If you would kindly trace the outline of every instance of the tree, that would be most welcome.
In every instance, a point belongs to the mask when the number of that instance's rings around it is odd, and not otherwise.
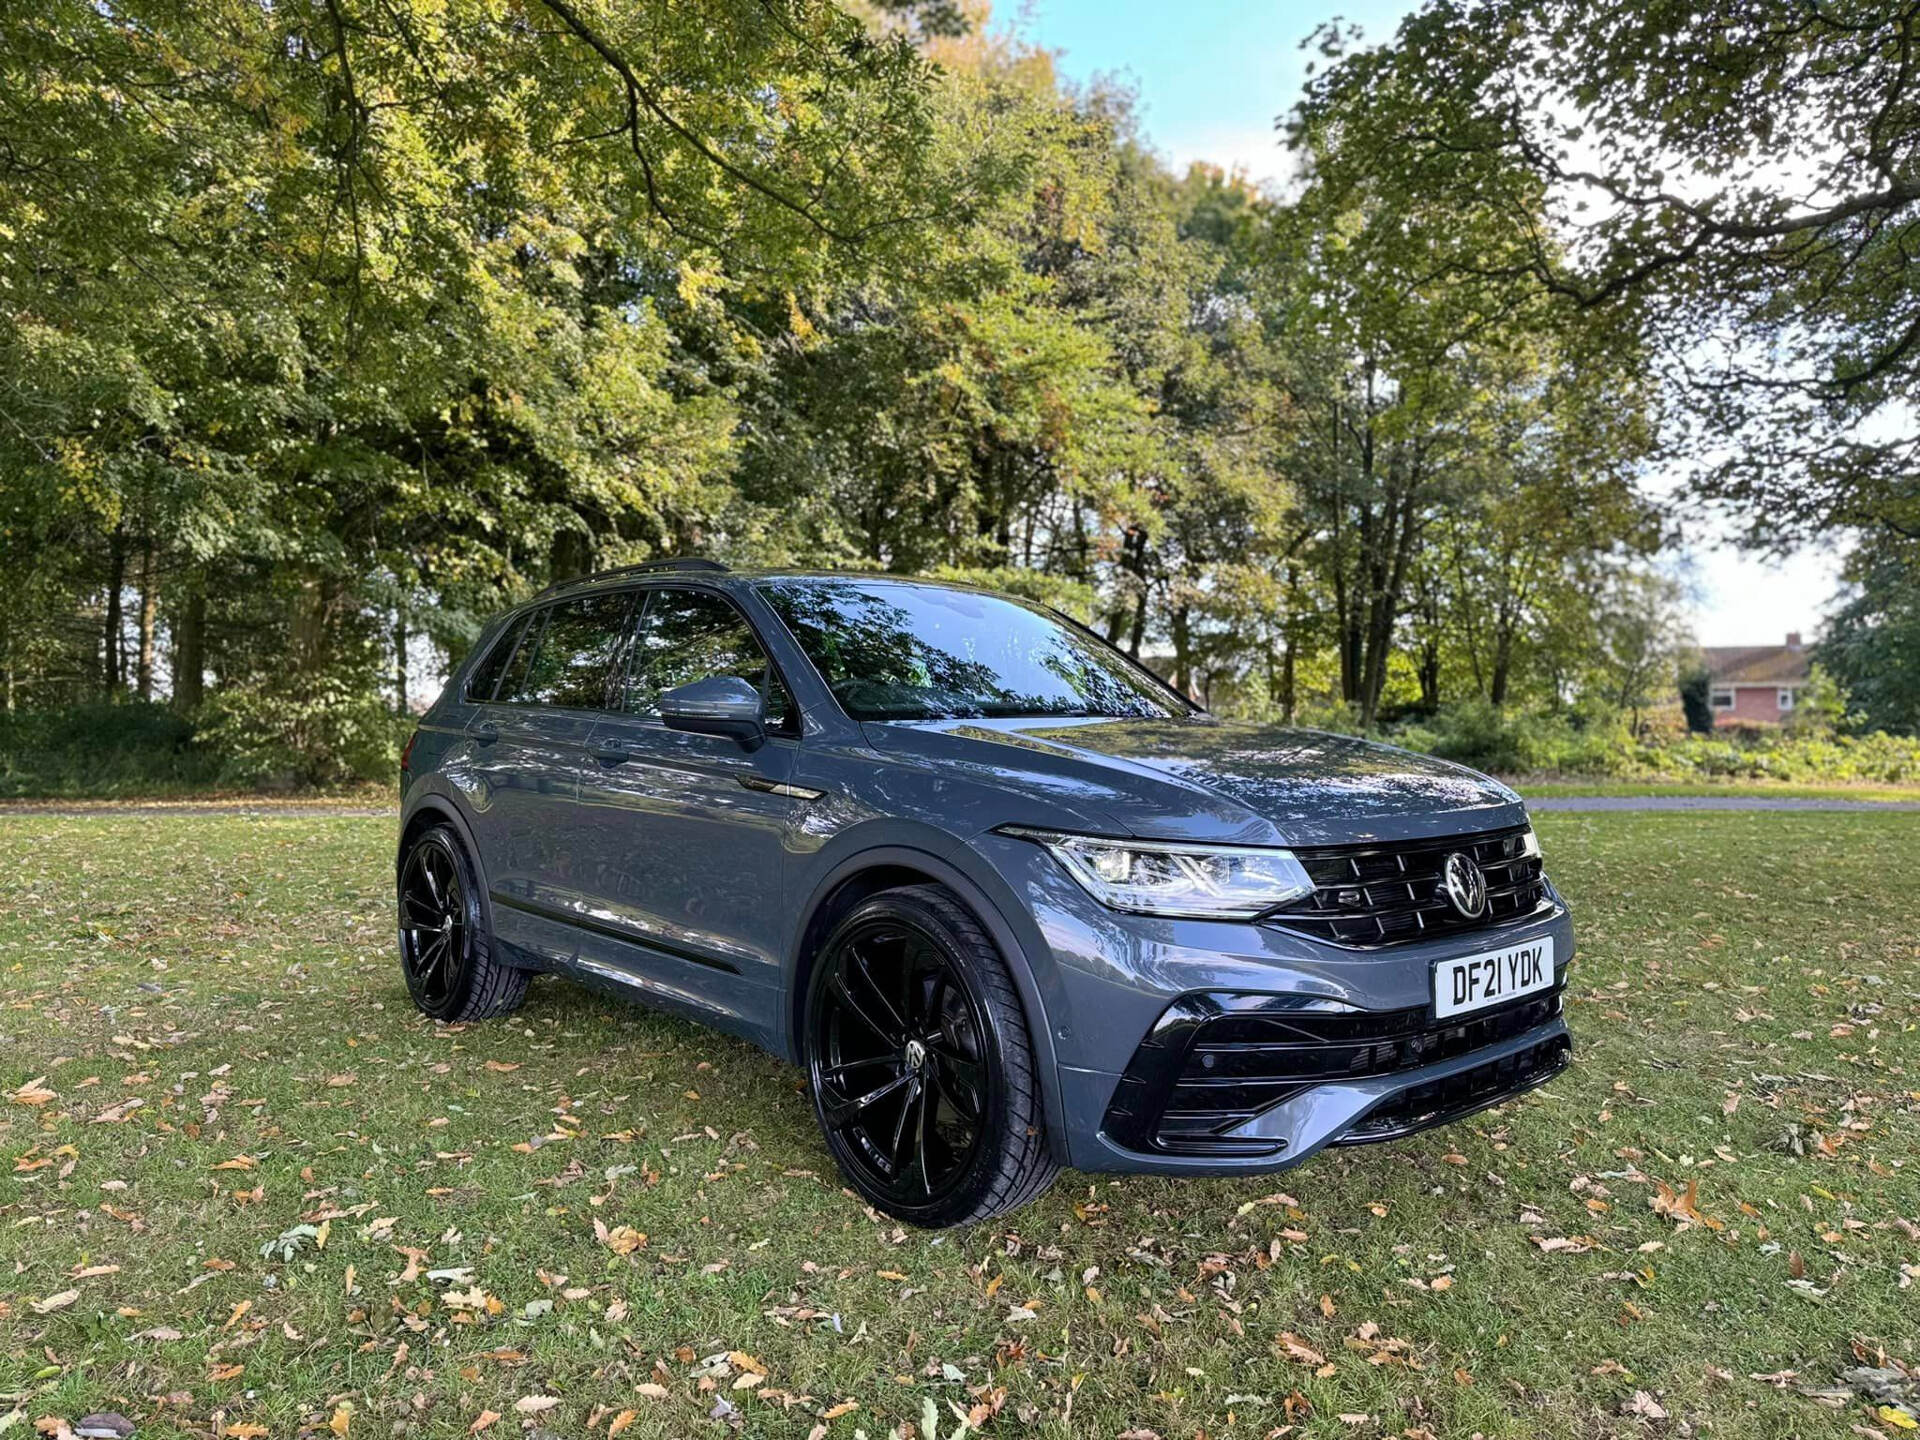
[[[1920,544],[1888,537],[1867,540],[1849,557],[1844,572],[1845,587],[1817,650],[1820,665],[1846,690],[1851,707],[1866,728],[1920,735]]]
[[[8,673],[49,702],[91,689],[153,693],[163,631],[172,633],[176,699],[192,704],[209,674],[217,686],[372,687],[417,627],[456,655],[480,613],[518,590],[608,556],[688,542],[727,509],[734,419],[728,395],[685,341],[723,329],[734,353],[751,347],[730,313],[701,330],[713,296],[781,296],[817,277],[912,263],[930,214],[965,209],[976,175],[932,172],[932,70],[907,35],[878,33],[825,0],[711,0],[691,10],[633,10],[576,0],[530,3],[327,0],[270,6],[153,0],[131,6],[55,3],[0,13],[0,390],[0,565],[30,581],[9,594],[8,636],[40,626],[10,609],[15,594],[92,616],[93,631],[54,659],[9,642]]]
[[[1678,688],[1687,729],[1692,734],[1711,734],[1716,726],[1711,701],[1712,679],[1710,671],[1696,656],[1682,662],[1679,672]]]
[[[1322,36],[1335,65],[1312,84],[1301,122],[1334,110],[1356,125],[1397,177],[1418,177],[1441,209],[1466,208],[1505,215],[1512,247],[1442,259],[1431,274],[1475,293],[1490,312],[1548,296],[1596,334],[1644,344],[1689,409],[1672,439],[1695,459],[1699,494],[1730,504],[1755,542],[1785,543],[1812,530],[1876,526],[1920,536],[1920,433],[1900,418],[1920,372],[1920,272],[1909,261],[1920,232],[1919,8],[1865,0],[1656,3],[1626,8],[1599,0],[1434,0],[1404,22],[1390,44],[1356,52],[1337,31]]]

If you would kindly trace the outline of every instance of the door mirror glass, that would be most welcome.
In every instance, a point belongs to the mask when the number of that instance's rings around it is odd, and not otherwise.
[[[764,738],[765,707],[760,691],[746,680],[728,674],[697,680],[663,692],[658,699],[659,716],[670,729],[731,737],[753,748]]]

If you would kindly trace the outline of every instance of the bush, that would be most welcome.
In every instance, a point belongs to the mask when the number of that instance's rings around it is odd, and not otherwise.
[[[317,675],[283,687],[253,686],[224,690],[210,698],[202,715],[201,742],[220,755],[222,777],[232,784],[270,788],[328,787],[354,781],[388,780],[397,774],[400,749],[414,722],[412,717],[395,716],[382,697],[339,677]]]
[[[105,796],[191,790],[212,786],[219,778],[219,758],[197,743],[194,725],[167,707],[156,703],[133,700],[115,703],[99,702],[0,716],[0,794],[9,797]]]
[[[1680,733],[1633,736],[1619,717],[1603,711],[1546,716],[1499,710],[1475,700],[1447,707],[1426,722],[1389,731],[1386,738],[1406,747],[1502,774],[1648,780],[1742,780],[1898,784],[1920,783],[1920,739],[1878,733],[1853,737],[1763,726],[1721,727],[1711,735]]]

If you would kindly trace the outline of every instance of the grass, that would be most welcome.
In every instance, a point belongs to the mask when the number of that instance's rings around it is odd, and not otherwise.
[[[1037,1205],[996,1225],[937,1236],[896,1228],[842,1191],[818,1142],[796,1072],[738,1044],[561,983],[542,980],[512,1022],[437,1028],[410,1011],[391,951],[386,819],[178,814],[71,818],[13,813],[0,827],[0,1339],[0,1430],[118,1409],[147,1435],[504,1436],[828,1435],[951,1434],[957,1407],[991,1435],[1334,1436],[1848,1435],[1895,1429],[1837,1382],[1843,1369],[1913,1354],[1920,1209],[1920,938],[1908,901],[1920,864],[1920,817],[1896,814],[1549,815],[1540,821],[1552,870],[1578,910],[1582,953],[1570,995],[1578,1063],[1548,1090],[1455,1127],[1385,1147],[1331,1153],[1268,1180],[1187,1182],[1068,1175]]]
[[[1920,800],[1920,786],[1859,783],[1820,784],[1730,779],[1715,781],[1664,782],[1522,777],[1506,781],[1528,799],[1581,796],[1658,797],[1738,797],[1828,799],[1881,802]]]

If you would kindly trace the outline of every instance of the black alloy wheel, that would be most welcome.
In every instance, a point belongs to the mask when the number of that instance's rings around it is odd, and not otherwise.
[[[819,957],[810,986],[808,1058],[816,1111],[831,1151],[858,1191],[886,1212],[922,1225],[949,1225],[998,1213],[1035,1195],[1054,1174],[1040,1126],[1030,1047],[1016,992],[997,953],[971,917],[941,890],[917,887],[883,895],[856,908],[834,931]]]
[[[406,854],[399,874],[399,942],[404,977],[416,1008],[435,1019],[467,1022],[509,1013],[521,1003],[528,983],[528,972],[500,964],[481,909],[477,880],[455,833],[446,825],[437,825],[419,837]]]
[[[437,836],[431,836],[411,852],[401,884],[401,953],[409,988],[420,1008],[430,1014],[445,1009],[464,979],[469,965],[471,932],[466,889],[462,886],[455,858]]]

